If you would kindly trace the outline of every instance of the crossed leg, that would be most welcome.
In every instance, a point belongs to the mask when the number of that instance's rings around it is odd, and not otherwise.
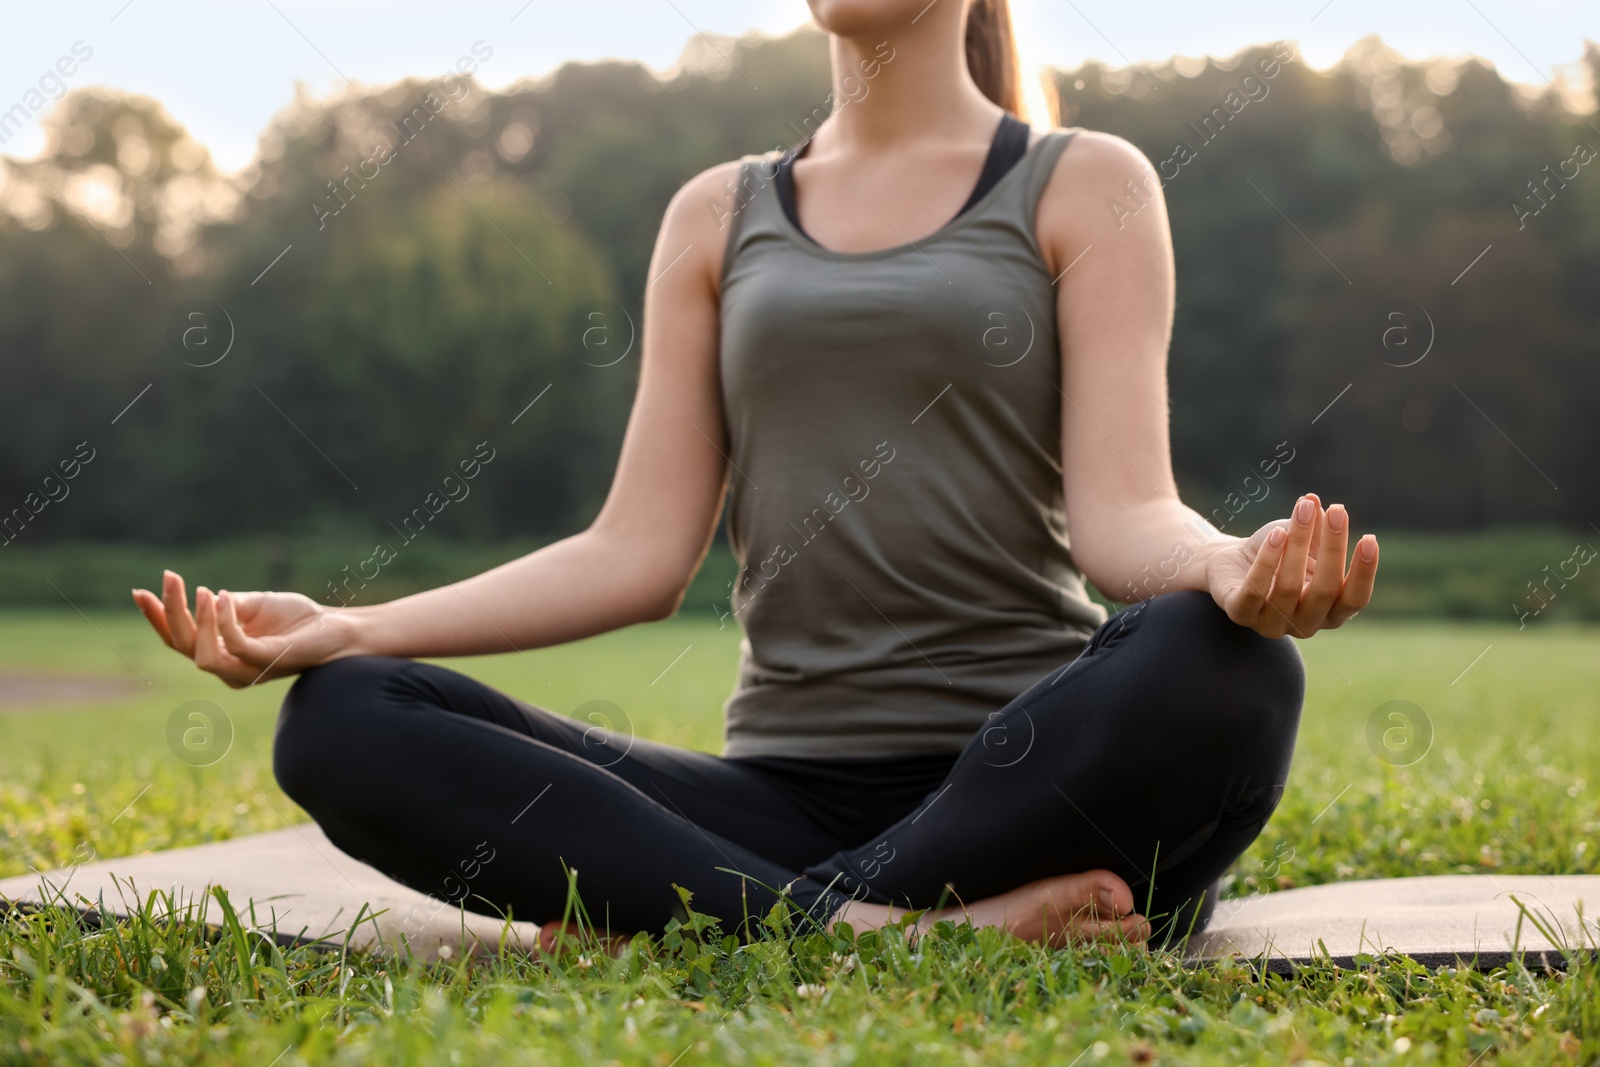
[[[784,896],[820,923],[840,917],[869,926],[890,907],[925,908],[966,901],[976,922],[996,917],[1024,934],[1032,917],[1005,918],[1041,906],[1076,913],[1112,887],[1111,916],[1128,916],[1130,902],[1169,932],[1204,920],[1214,902],[1208,889],[1265,825],[1286,781],[1303,689],[1302,664],[1288,640],[1272,641],[1232,624],[1202,593],[1158,597],[1109,619],[1080,659],[1039,682],[990,718],[935,789],[888,798],[851,825],[829,824],[802,793],[747,763],[619,736],[529,706],[443,667],[384,657],[353,657],[317,667],[297,680],[284,704],[275,740],[274,770],[285,791],[312,815],[339,848],[418,890],[471,908],[549,923],[567,909],[570,869],[595,924],[617,931],[657,930],[685,914],[676,886],[692,891],[694,908],[731,924],[764,914]]]
[[[1304,684],[1303,663],[1289,639],[1270,640],[1235,624],[1204,594],[1184,591],[1146,601],[1108,619],[1079,660],[1041,680],[995,715],[967,746],[943,785],[920,809],[863,846],[838,852],[803,873],[869,905],[932,909],[951,901],[988,902],[973,917],[1080,900],[1095,887],[1050,881],[1075,872],[1111,871],[1129,886],[1134,905],[1160,931],[1176,935],[1204,926],[1215,903],[1215,883],[1264,827],[1283,792],[1296,736]],[[884,909],[851,904],[845,917],[870,924],[885,916]],[[1113,915],[1125,914],[1121,893]]]
[[[633,738],[533,707],[442,666],[388,657],[349,657],[314,668],[295,681],[281,710],[274,742],[274,773],[286,793],[310,813],[337,847],[414,889],[467,908],[544,923],[561,918],[568,908],[568,870],[575,870],[578,892],[596,926],[624,931],[655,930],[686,914],[675,885],[692,891],[694,909],[733,924],[746,915],[764,915],[804,863],[861,840],[914,807],[921,794],[905,796],[882,810],[876,823],[853,834],[820,822],[786,783],[736,761]],[[795,900],[803,907],[819,903],[820,892]]]

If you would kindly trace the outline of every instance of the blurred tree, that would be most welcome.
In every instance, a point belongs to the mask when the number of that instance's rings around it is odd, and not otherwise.
[[[829,110],[826,39],[806,30],[779,39],[697,42],[665,80],[631,63],[575,64],[493,94],[471,80],[416,80],[321,100],[302,94],[262,134],[258,159],[238,177],[218,175],[207,154],[154,101],[94,88],[72,92],[48,119],[49,147],[38,161],[5,163],[0,190],[0,513],[14,506],[82,439],[100,450],[71,499],[40,514],[25,536],[40,543],[73,536],[175,543],[243,533],[338,532],[356,551],[410,511],[481,440],[497,449],[468,504],[445,511],[438,522],[451,537],[555,536],[582,527],[605,494],[637,372],[638,312],[661,211],[687,177],[720,161],[798,143]],[[1174,451],[1186,499],[1208,514],[1285,441],[1296,457],[1273,487],[1287,494],[1313,487],[1361,508],[1363,521],[1431,529],[1555,521],[1586,528],[1596,494],[1600,388],[1600,162],[1550,186],[1540,213],[1520,220],[1514,207],[1583,143],[1600,150],[1600,124],[1558,92],[1528,93],[1477,61],[1408,63],[1371,38],[1328,73],[1310,70],[1283,45],[1139,68],[1056,71],[1067,123],[1120,133],[1146,152],[1165,182],[1177,247],[1178,303],[1171,367]],[[199,367],[168,339],[171,321],[198,299],[220,308],[233,348],[216,366]],[[1408,368],[1380,345],[1373,324],[1397,301],[1425,311],[1435,338],[1428,357]],[[1585,58],[1600,81],[1600,49]]]

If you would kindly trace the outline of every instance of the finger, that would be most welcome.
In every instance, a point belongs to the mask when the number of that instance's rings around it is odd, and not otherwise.
[[[1319,509],[1319,521],[1314,524],[1309,551],[1310,566],[1314,568],[1316,561],[1319,557],[1319,550],[1321,545],[1324,528],[1324,523],[1320,517],[1323,513],[1320,497],[1314,493],[1304,494],[1315,502]]]
[[[166,645],[173,647],[173,640],[166,622],[164,608],[160,600],[147,590],[134,588],[132,595],[134,601],[144,616]]]
[[[249,636],[240,625],[234,597],[224,590],[217,597],[218,628],[223,644],[227,651],[240,660],[264,668],[285,651],[282,641],[269,642]]]
[[[242,663],[224,649],[219,638],[216,600],[215,595],[206,587],[198,587],[196,593],[195,661],[198,666],[234,686],[241,686],[254,677],[259,670]]]
[[[1330,611],[1326,628],[1337,628],[1365,607],[1371,599],[1378,567],[1379,549],[1375,535],[1366,534],[1357,542],[1349,573],[1344,582],[1343,589]]]
[[[1277,525],[1269,531],[1239,588],[1235,592],[1227,611],[1230,618],[1240,625],[1255,627],[1262,612],[1287,540],[1287,533],[1283,526]]]
[[[173,642],[173,647],[186,655],[193,656],[195,648],[195,631],[194,620],[189,611],[185,586],[182,577],[171,571],[163,571],[163,601],[165,608],[165,616]]]
[[[1293,510],[1283,557],[1277,570],[1273,590],[1268,599],[1268,613],[1282,616],[1280,621],[1293,630],[1291,623],[1302,596],[1305,585],[1306,564],[1312,533],[1321,519],[1319,506],[1313,498],[1307,496],[1300,499]],[[1304,636],[1303,632],[1295,630],[1297,636]]]
[[[1293,617],[1295,625],[1301,632],[1310,633],[1321,627],[1343,587],[1349,522],[1347,512],[1342,504],[1334,504],[1327,509],[1318,525],[1320,546],[1313,549],[1317,564],[1299,607]]]
[[[257,592],[226,591],[226,596],[234,604],[236,616],[242,626],[248,627],[255,615],[260,609],[264,598],[264,594]]]
[[[210,590],[203,586],[196,588],[194,614],[195,624],[193,656],[197,665],[209,672],[219,664],[219,642],[216,627],[215,604]]]

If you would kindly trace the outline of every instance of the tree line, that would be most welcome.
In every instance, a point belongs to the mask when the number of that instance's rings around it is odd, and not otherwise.
[[[324,99],[301,95],[263,131],[255,163],[229,178],[154,99],[77,87],[45,116],[49,148],[38,160],[6,162],[0,203],[0,544],[42,546],[73,539],[186,545],[247,534],[335,537],[368,547],[480,448],[496,455],[465,500],[432,523],[453,539],[555,538],[587,524],[608,487],[637,376],[641,299],[656,228],[672,192],[707,165],[793,143],[831,101],[824,38],[805,30],[779,39],[748,37],[660,79],[634,63],[568,64],[546,78],[492,93],[462,72]],[[1350,505],[1366,524],[1436,531],[1544,523],[1582,530],[1599,521],[1600,325],[1600,122],[1555,90],[1533,95],[1479,61],[1409,63],[1369,38],[1326,73],[1309,69],[1291,44],[1271,44],[1222,59],[1055,71],[1065,123],[1118,133],[1147,153],[1153,172],[1104,205],[1114,222],[1138,213],[1160,185],[1170,208],[1177,255],[1178,301],[1171,365],[1173,443],[1181,488],[1196,510],[1254,528],[1307,488]],[[89,454],[64,497],[44,488],[64,458]],[[1263,457],[1291,455],[1274,481],[1259,477]],[[758,92],[733,68],[760,74]],[[1600,50],[1586,58],[1600,82]]]

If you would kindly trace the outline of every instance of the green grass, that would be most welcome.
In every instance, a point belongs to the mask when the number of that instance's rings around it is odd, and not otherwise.
[[[851,940],[814,934],[739,947],[700,929],[633,946],[621,960],[574,956],[551,965],[514,958],[433,964],[279,949],[236,926],[209,943],[200,924],[143,919],[97,932],[54,915],[0,921],[0,1062],[408,1063],[908,1063],[1504,1063],[1600,1062],[1600,967],[1580,961],[1566,977],[1523,970],[1428,972],[1400,959],[1277,979],[1233,963],[1188,970],[1163,953],[1039,949],[992,933],[952,927],[910,946],[894,932]],[[1228,894],[1241,895],[1348,878],[1441,873],[1596,873],[1600,824],[1599,629],[1582,627],[1400,624],[1364,620],[1303,646],[1310,686],[1295,769],[1279,812],[1229,880]],[[0,669],[105,673],[133,679],[140,691],[127,701],[0,715],[0,875],[256,832],[304,818],[270,778],[270,735],[285,682],[234,692],[196,673],[144,632],[132,613],[37,612],[0,614]],[[736,633],[710,619],[683,618],[557,649],[451,663],[488,682],[566,714],[593,700],[613,701],[640,735],[715,751],[736,655]],[[229,754],[211,767],[186,766],[167,747],[166,724],[176,706],[198,698],[220,705],[236,731]],[[1380,704],[1401,698],[1422,708],[1432,725],[1431,746],[1409,767],[1382,762],[1369,746],[1366,727]]]

